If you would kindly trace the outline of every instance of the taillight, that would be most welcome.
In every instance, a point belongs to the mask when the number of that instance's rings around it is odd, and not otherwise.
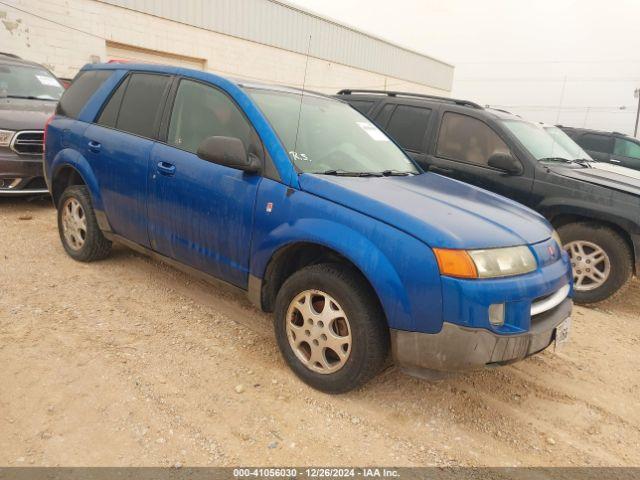
[[[45,123],[43,134],[43,146],[42,144],[43,158],[44,158],[46,147],[47,131],[50,123],[54,117],[55,113],[49,117]]]

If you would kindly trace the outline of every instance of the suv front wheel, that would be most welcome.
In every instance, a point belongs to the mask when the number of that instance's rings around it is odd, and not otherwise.
[[[112,243],[106,239],[98,226],[88,189],[83,185],[75,185],[67,188],[62,194],[58,204],[58,225],[60,237],[65,251],[73,258],[78,261],[89,262],[105,258],[110,252]]]
[[[608,298],[621,290],[631,277],[633,266],[631,249],[625,240],[613,229],[594,222],[585,222],[581,223],[571,223],[563,226],[558,229],[564,248],[570,256],[573,271],[575,302],[585,304],[599,302]]]
[[[319,264],[303,268],[287,279],[278,293],[275,306],[275,331],[278,345],[286,361],[295,374],[312,387],[328,393],[343,393],[358,387],[374,377],[382,368],[388,355],[389,343],[389,331],[378,301],[362,276],[348,267],[338,264]]]

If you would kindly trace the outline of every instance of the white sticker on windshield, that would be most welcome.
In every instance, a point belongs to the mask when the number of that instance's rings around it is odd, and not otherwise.
[[[388,142],[389,140],[387,136],[373,124],[366,122],[356,122],[360,128],[362,128],[370,137],[376,141],[384,141]]]
[[[37,79],[39,80],[42,85],[58,87],[59,85],[56,79],[52,77],[43,75],[36,75]]]

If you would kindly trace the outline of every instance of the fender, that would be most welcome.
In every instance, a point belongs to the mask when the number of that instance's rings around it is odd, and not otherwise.
[[[629,234],[636,234],[640,233],[640,229],[633,221],[620,215],[620,211],[619,206],[611,206],[604,204],[597,205],[597,210],[593,202],[583,202],[572,199],[571,203],[567,203],[567,198],[552,198],[544,199],[537,207],[538,211],[551,221],[556,216],[565,214],[570,215],[575,215],[614,224]]]
[[[95,211],[104,212],[102,199],[98,183],[88,162],[78,151],[69,148],[65,148],[57,153],[50,165],[51,177],[51,185],[59,172],[65,167],[71,167],[78,172],[89,190],[93,205]]]
[[[432,332],[440,331],[442,324],[442,290],[439,272],[433,252],[422,242],[391,226],[336,204],[300,191],[288,195],[289,208],[277,213],[274,208],[273,214],[256,211],[255,226],[250,265],[250,274],[253,279],[250,283],[250,297],[255,298],[256,283],[261,285],[268,265],[275,254],[285,247],[298,243],[311,243],[331,249],[352,262],[362,273],[372,286],[379,299],[390,327],[405,330]],[[261,187],[270,182],[274,190],[283,190],[283,186],[266,180],[261,186],[257,205],[261,205],[266,190]],[[266,193],[271,198],[278,193]]]

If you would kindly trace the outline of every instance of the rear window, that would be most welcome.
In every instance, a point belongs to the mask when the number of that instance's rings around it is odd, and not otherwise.
[[[94,70],[90,71],[83,71],[78,74],[70,86],[64,93],[61,98],[56,111],[58,114],[73,118],[77,118],[80,112],[90,98],[96,91],[113,73],[113,71],[105,70]]]

